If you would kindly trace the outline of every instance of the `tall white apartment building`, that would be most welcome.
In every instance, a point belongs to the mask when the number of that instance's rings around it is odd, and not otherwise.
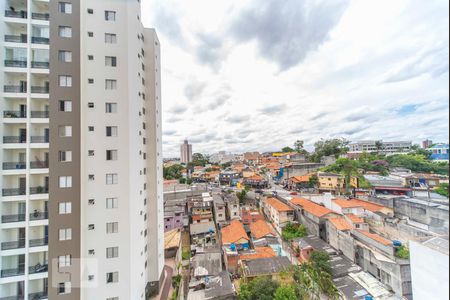
[[[381,153],[388,154],[402,153],[411,151],[412,147],[412,141],[396,141],[390,142],[378,141],[372,140],[374,141],[360,141],[349,144],[349,153],[353,154],[354,153],[373,152],[377,152]]]
[[[0,159],[2,164],[0,182],[2,188],[0,202],[0,299],[47,299],[48,285],[48,245],[49,161],[49,2],[34,0],[0,0],[0,112],[2,120],[0,127],[1,137]]]
[[[1,97],[3,148],[0,152],[3,165],[1,180],[2,185],[0,239],[2,248],[1,255],[0,299],[58,299],[109,300],[148,299],[153,292],[157,292],[164,275],[161,128],[160,49],[156,31],[142,27],[139,0],[1,0],[2,16],[0,29],[5,41],[1,54],[0,81],[3,85]]]
[[[193,145],[189,144],[188,140],[185,140],[180,146],[180,159],[181,163],[186,164],[192,162],[192,146]]]

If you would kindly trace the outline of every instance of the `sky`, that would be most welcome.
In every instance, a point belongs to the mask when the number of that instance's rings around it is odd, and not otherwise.
[[[161,43],[163,122],[163,145],[164,157],[179,157],[179,146],[186,137],[193,145],[193,151],[210,154],[220,151],[239,153],[247,151],[276,151],[285,146],[292,146],[296,140],[303,140],[309,150],[318,139],[345,138],[354,141],[372,139],[421,141],[428,138],[436,142],[448,142],[449,132],[449,2],[445,0],[354,0],[143,0],[143,20],[145,26],[155,28]]]

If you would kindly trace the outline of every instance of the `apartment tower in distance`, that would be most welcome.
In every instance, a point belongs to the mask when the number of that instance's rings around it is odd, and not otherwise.
[[[188,140],[186,140],[181,144],[180,149],[180,160],[182,164],[187,164],[191,162],[192,162],[192,146],[193,145],[189,144]]]
[[[154,30],[144,28],[141,22],[140,1],[120,0],[24,0],[3,0],[0,6],[3,16],[0,27],[5,40],[0,56],[2,62],[0,80],[3,84],[1,99],[3,148],[0,152],[3,165],[0,237],[2,250],[0,257],[0,299],[44,299],[97,300],[148,299],[150,294],[157,291],[163,278],[162,177],[160,63],[159,42]]]

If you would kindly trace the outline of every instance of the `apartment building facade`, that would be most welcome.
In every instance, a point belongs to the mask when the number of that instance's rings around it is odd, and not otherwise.
[[[191,162],[192,162],[192,155],[193,157],[192,148],[192,144],[189,144],[188,140],[185,140],[180,146],[180,160],[182,164],[187,164]]]
[[[1,253],[0,297],[17,297],[11,299],[147,299],[152,292],[157,291],[162,280],[164,262],[161,135],[160,51],[158,38],[154,30],[144,28],[141,22],[140,1],[114,0],[68,0],[60,1],[26,0],[7,0],[1,10],[6,12],[0,26],[7,41],[1,54],[3,62],[0,82],[4,83],[2,99],[3,123],[2,176],[1,231],[0,236],[2,247],[11,248]]]
[[[412,141],[394,141],[390,142],[378,141],[360,141],[349,144],[349,154],[354,154],[366,152],[370,153],[371,152],[377,152],[387,154],[391,154],[407,152],[411,151],[412,147]]]

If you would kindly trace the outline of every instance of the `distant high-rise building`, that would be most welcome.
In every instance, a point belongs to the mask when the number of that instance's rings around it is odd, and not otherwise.
[[[428,139],[422,142],[422,147],[423,149],[427,149],[431,147],[433,144],[434,143],[430,140]]]
[[[186,164],[192,162],[192,145],[188,143],[188,140],[185,140],[183,144],[180,147],[180,155],[181,163]]]

